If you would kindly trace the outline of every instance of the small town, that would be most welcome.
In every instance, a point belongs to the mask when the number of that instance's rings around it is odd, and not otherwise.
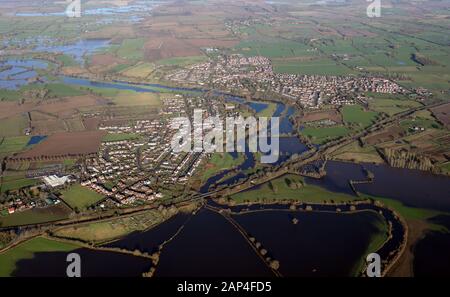
[[[236,90],[240,90],[241,94],[268,93],[277,94],[293,103],[298,103],[305,108],[318,109],[325,104],[330,104],[338,106],[351,104],[355,104],[357,100],[365,100],[362,94],[369,92],[391,94],[404,94],[408,92],[396,83],[385,78],[378,77],[331,76],[282,74],[273,72],[271,60],[263,56],[247,57],[240,55],[219,56],[217,60],[203,63],[167,75],[166,79],[182,84],[203,85],[210,85],[217,89],[232,93]]]

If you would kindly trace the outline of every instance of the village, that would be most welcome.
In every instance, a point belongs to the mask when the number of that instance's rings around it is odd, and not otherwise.
[[[157,199],[165,198],[165,194],[159,190],[163,188],[184,187],[209,154],[202,152],[195,152],[177,153],[173,151],[171,143],[177,130],[171,128],[172,121],[177,117],[192,117],[194,109],[203,109],[207,114],[219,114],[219,109],[225,109],[226,105],[220,103],[215,105],[214,100],[205,100],[204,96],[185,96],[177,94],[164,99],[158,118],[129,121],[113,124],[108,123],[100,125],[99,130],[108,134],[111,140],[102,142],[97,154],[84,157],[77,170],[66,171],[63,166],[51,166],[45,169],[29,171],[26,175],[40,182],[26,190],[31,194],[14,195],[15,199],[9,199],[0,209],[7,209],[7,213],[11,214],[35,208],[44,208],[59,204],[65,200],[57,194],[63,189],[67,188],[72,184],[78,184],[97,193],[103,197],[93,208],[105,209],[118,207],[142,205],[142,203],[149,203]],[[203,129],[208,130],[208,125],[204,127],[194,127],[194,129]]]
[[[298,103],[304,108],[318,109],[325,104],[329,104],[338,106],[354,104],[358,101],[364,101],[364,93],[369,92],[391,94],[406,94],[407,90],[390,80],[382,77],[366,76],[334,76],[312,75],[300,75],[275,73],[270,59],[262,56],[246,57],[240,55],[222,56],[216,60],[194,65],[186,69],[179,70],[166,76],[166,79],[182,84],[197,85],[208,85],[213,88],[232,93],[238,89],[242,94],[267,93],[277,94],[293,103]]]

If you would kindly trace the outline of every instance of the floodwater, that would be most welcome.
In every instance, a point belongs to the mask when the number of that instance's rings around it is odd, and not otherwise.
[[[349,180],[367,180],[366,176],[364,172],[364,168],[373,173],[375,177],[374,182],[355,185],[357,191],[375,196],[394,199],[400,201],[406,205],[416,207],[433,209],[443,211],[450,211],[450,177],[441,175],[435,175],[424,171],[396,168],[385,165],[363,164],[359,164],[333,161],[328,161],[325,168],[328,175],[319,180],[308,178],[307,183],[318,185],[333,191],[342,192],[354,195],[349,184]]]
[[[418,242],[414,248],[414,275],[417,276],[450,276],[450,233],[442,231],[429,231],[423,239]],[[450,216],[446,215],[441,215],[431,219],[431,222],[444,226],[448,230],[450,230]]]
[[[151,260],[146,258],[112,252],[98,251],[83,248],[75,250],[69,253],[79,253],[81,260],[81,277],[110,277],[114,276],[121,277],[141,277],[143,272],[148,272],[152,265]],[[23,277],[66,277],[66,271],[68,264],[66,260],[68,252],[44,252],[42,253],[36,253],[32,259],[28,259],[20,260],[16,265],[17,267],[12,276]]]
[[[374,224],[383,218],[369,211],[352,214],[345,214],[309,212],[267,211],[265,212],[256,212],[232,216],[237,222],[269,251],[271,257],[280,262],[280,271],[283,276],[349,276],[353,273],[354,267],[364,257],[372,236],[378,230]],[[292,221],[295,218],[299,221],[295,226]]]
[[[37,78],[38,74],[35,70],[41,69],[45,69],[49,66],[49,62],[41,60],[35,59],[9,59],[4,61],[0,61],[0,89],[4,89],[15,90],[23,86],[28,84],[30,79]]]
[[[84,58],[86,55],[90,55],[101,49],[108,47],[110,43],[110,39],[83,39],[74,43],[70,43],[65,45],[41,45],[34,48],[34,52],[44,52],[59,53],[63,53],[72,57],[80,64],[84,63]]]
[[[37,144],[41,142],[47,138],[47,136],[32,136],[29,141],[28,140],[27,146],[31,146]]]
[[[155,276],[164,277],[175,277],[179,276],[188,277],[268,277],[273,276],[272,272],[256,254],[252,249],[243,236],[228,222],[221,215],[206,209],[202,209],[188,222],[182,232],[171,242],[166,246],[161,254],[159,263],[156,270]]]
[[[135,232],[126,236],[121,239],[107,244],[103,246],[108,247],[112,247],[126,249],[134,251],[135,250],[139,250],[143,252],[152,253],[158,250],[160,245],[170,238],[175,235],[180,228],[186,223],[190,216],[190,215],[179,213],[165,222],[147,231],[143,232]]]
[[[112,16],[124,14],[137,13],[147,13],[153,10],[155,6],[160,5],[167,2],[161,1],[151,1],[141,0],[139,1],[134,1],[133,4],[120,6],[115,6],[92,8],[82,9],[82,15],[89,16]],[[24,12],[16,13],[15,16],[22,17],[30,17],[61,16],[67,16],[65,10],[60,12]]]
[[[332,212],[332,206],[314,206],[315,212],[288,211],[284,205],[253,205],[251,208],[261,211],[234,215],[233,219],[246,230],[247,234],[255,237],[268,252],[267,256],[280,262],[280,272],[285,276],[346,276],[357,273],[355,269],[365,256],[371,238],[377,230],[376,226],[381,218],[376,212],[368,210],[350,214]],[[169,220],[147,231],[133,233],[117,241],[104,245],[108,247],[114,247],[151,253],[156,251],[161,244],[165,243],[156,270],[155,277],[272,277],[273,273],[256,253],[242,234],[219,213],[203,208],[194,215],[180,213]],[[73,251],[81,255],[82,276],[90,277],[101,276],[140,276],[149,270],[152,264],[148,259],[113,252],[97,251],[83,248]],[[67,264],[66,259],[68,253],[64,252],[35,253],[34,258],[19,261],[13,275],[18,276],[65,276]],[[397,248],[401,238],[394,236],[392,248]],[[360,205],[361,210],[377,207],[371,205]],[[298,224],[293,224],[293,218],[298,219]],[[344,205],[342,211],[347,211],[349,207]],[[386,251],[380,253],[386,256],[390,251]],[[235,212],[238,207],[232,207]]]

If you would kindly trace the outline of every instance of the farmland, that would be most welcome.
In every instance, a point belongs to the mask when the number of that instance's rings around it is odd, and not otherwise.
[[[204,56],[194,56],[190,57],[177,57],[165,59],[158,60],[157,63],[158,65],[169,66],[187,66],[193,64],[199,63],[207,60],[208,59]]]
[[[19,137],[11,137],[3,138],[0,142],[0,154],[11,153],[18,152],[24,149],[27,145],[31,137],[27,136],[21,136]]]
[[[24,130],[28,127],[28,123],[27,118],[23,115],[17,115],[4,119],[0,119],[0,137],[2,137],[19,136],[24,135]]]
[[[397,138],[404,136],[406,133],[404,129],[398,126],[392,126],[388,127],[382,131],[363,138],[361,139],[364,143],[369,145],[373,145],[388,141],[392,141],[396,139]]]
[[[439,121],[447,127],[450,125],[450,115],[449,117],[450,111],[450,104],[446,104],[446,105],[436,108],[432,109],[433,114],[434,114]]]
[[[365,162],[382,164],[384,161],[378,153],[375,147],[369,146],[365,147],[361,147],[359,143],[355,141],[346,146],[345,146],[338,150],[333,154],[333,158],[340,160],[356,162],[360,163]]]
[[[142,51],[145,41],[143,38],[138,38],[136,39],[125,39],[117,50],[116,53],[120,58],[126,59],[132,61],[139,60],[143,58],[143,51]]]
[[[352,105],[354,106],[345,106],[342,111],[343,117],[344,122],[347,124],[352,124],[360,126],[363,128],[370,126],[374,122],[377,117],[378,114],[376,112],[364,111],[362,107],[357,105]]]
[[[289,60],[277,62],[275,63],[274,68],[275,72],[280,73],[294,74],[307,75],[344,75],[353,73],[354,72],[330,59],[325,58],[321,59],[307,61],[289,61]]]
[[[7,191],[11,191],[20,189],[26,187],[35,185],[39,183],[39,181],[34,179],[25,178],[25,176],[21,175],[9,175],[7,176],[3,176],[2,181],[0,188],[0,193],[4,193]]]
[[[369,105],[372,110],[382,113],[385,113],[391,116],[401,112],[421,105],[419,102],[410,100],[391,99],[387,98],[377,98],[369,101]]]
[[[16,158],[31,159],[45,157],[61,158],[65,156],[74,155],[79,155],[96,153],[98,150],[102,139],[106,132],[98,131],[91,132],[86,132],[58,133],[49,137],[44,141],[35,146],[29,151],[19,154]]]
[[[304,128],[300,133],[310,138],[313,143],[321,144],[334,139],[347,135],[351,132],[350,131],[349,129],[343,126],[337,126],[333,127],[316,127],[318,128],[310,127]]]
[[[121,72],[123,75],[131,77],[145,78],[149,76],[155,69],[154,65],[150,63],[141,63],[134,66],[127,68]]]
[[[66,219],[69,217],[70,211],[66,206],[60,204],[58,205],[49,207],[40,209],[41,208],[36,208],[15,213],[11,215],[0,217],[0,225],[3,227],[26,225],[53,222]]]
[[[131,91],[120,91],[115,96],[111,98],[114,103],[118,106],[145,106],[143,105],[152,106],[160,106],[161,103],[159,98],[160,98],[159,94],[149,93],[139,93]]]
[[[306,123],[310,122],[314,122],[324,120],[330,120],[340,124],[342,123],[342,114],[337,111],[338,110],[332,109],[334,110],[326,110],[315,112],[313,112],[307,113],[299,119],[302,122]]]
[[[99,243],[113,240],[135,231],[143,231],[162,222],[174,214],[170,214],[164,215],[156,211],[150,210],[142,214],[131,217],[120,218],[98,223],[85,224],[75,227],[70,227],[58,229],[54,234],[55,236],[79,240],[86,242],[90,242]]]
[[[132,140],[138,138],[139,138],[139,136],[138,134],[130,133],[117,133],[115,134],[109,134],[105,135],[102,139],[102,142],[114,142],[128,140]]]

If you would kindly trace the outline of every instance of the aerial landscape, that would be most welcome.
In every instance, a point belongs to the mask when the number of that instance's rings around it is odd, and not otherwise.
[[[82,263],[72,276],[92,277],[224,277],[395,277],[450,276],[450,0],[234,0],[228,1],[214,0],[0,0],[0,277],[69,277],[70,257],[77,256]],[[373,273],[372,258],[380,260]]]

